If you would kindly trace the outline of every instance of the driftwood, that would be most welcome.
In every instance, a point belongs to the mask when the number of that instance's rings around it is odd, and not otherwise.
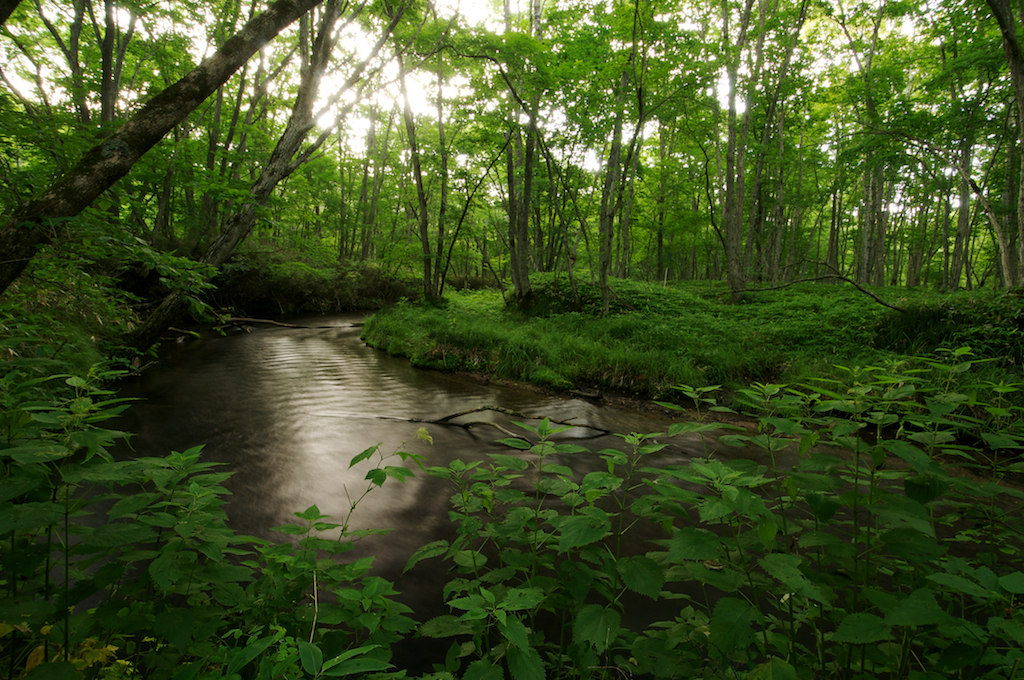
[[[491,411],[526,420],[544,420],[544,416],[524,414],[501,407],[493,406],[481,406],[457,413],[449,415],[439,419],[420,419],[391,416],[377,416],[381,419],[401,420],[407,422],[440,425],[457,426],[468,430],[475,426],[487,426],[492,427],[509,437],[529,441],[526,436],[511,431],[497,423],[489,421],[473,421],[462,423],[453,423],[454,419],[470,414]],[[575,423],[547,418],[548,422],[575,427],[585,427],[603,434],[609,434],[608,430],[591,426],[582,426]]]
[[[257,323],[266,324],[289,328],[308,328],[308,326],[304,326],[265,319],[259,319],[243,317],[232,317],[222,320],[225,322],[221,325],[235,325],[245,323]]]

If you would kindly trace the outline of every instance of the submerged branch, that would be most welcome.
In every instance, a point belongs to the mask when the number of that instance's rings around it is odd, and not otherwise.
[[[307,326],[292,324],[271,320],[242,317],[231,317],[223,320],[222,328],[225,325],[236,325],[244,323],[257,323],[266,324],[289,328],[310,328]]]
[[[382,419],[397,420],[414,423],[454,426],[461,427],[467,430],[475,426],[484,425],[493,427],[507,436],[528,441],[524,435],[515,433],[497,423],[490,421],[474,421],[462,423],[451,422],[455,419],[470,414],[489,411],[493,411],[525,420],[547,420],[552,423],[574,427],[583,427],[587,429],[596,431],[603,435],[609,434],[610,431],[589,425],[581,425],[577,423],[552,419],[544,416],[523,414],[506,408],[495,406],[481,406],[453,414],[437,419],[421,419],[390,416],[377,416]]]

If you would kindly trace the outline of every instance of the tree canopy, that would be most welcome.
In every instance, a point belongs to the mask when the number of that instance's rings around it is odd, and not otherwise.
[[[757,289],[804,279],[846,278],[862,285],[929,286],[943,290],[1024,284],[1024,178],[1021,168],[1024,68],[1013,2],[944,0],[938,3],[732,0],[710,5],[689,0],[568,1],[491,4],[471,15],[424,0],[365,3],[282,0],[265,6],[238,2],[93,0],[5,3],[0,91],[4,226],[0,240],[0,288],[7,288],[41,252],[57,258],[87,242],[117,242],[116,259],[140,260],[136,245],[217,268],[226,263],[240,242],[272,244],[422,277],[424,296],[440,296],[451,277],[509,278],[516,302],[529,305],[531,273],[556,271],[601,282],[607,306],[615,276],[653,280],[726,279],[736,301]]]

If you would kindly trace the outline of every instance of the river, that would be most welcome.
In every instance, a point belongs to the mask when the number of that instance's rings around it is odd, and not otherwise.
[[[497,428],[482,424],[467,428],[457,424],[487,419],[515,431],[514,418],[499,412],[473,413],[446,425],[422,423],[484,406],[576,423],[580,428],[564,434],[595,451],[624,444],[610,432],[665,432],[672,421],[666,417],[482,382],[465,377],[413,368],[407,361],[365,346],[359,338],[363,316],[333,315],[288,319],[300,329],[258,324],[223,336],[212,334],[165,346],[159,364],[122,383],[119,394],[141,399],[130,408],[120,426],[136,434],[131,443],[136,455],[155,456],[204,444],[204,460],[220,462],[235,475],[224,485],[232,492],[227,508],[231,526],[240,533],[280,541],[286,537],[270,528],[295,520],[293,513],[314,504],[337,521],[347,516],[351,499],[363,493],[369,461],[349,468],[351,458],[378,443],[385,454],[399,449],[424,456],[426,465],[448,465],[453,459],[478,460],[493,452],[513,452],[495,441],[504,436]],[[426,542],[449,535],[448,500],[451,491],[444,482],[421,471],[403,485],[392,479],[361,501],[352,518],[351,528],[392,528],[390,535],[359,540],[354,556],[375,555],[374,572],[393,580],[409,601],[436,596],[443,574],[401,574],[409,555]],[[697,434],[662,439],[669,446],[657,455],[657,465],[678,464],[711,452]],[[595,454],[564,455],[557,461],[581,473],[604,466]],[[433,445],[416,438],[420,427],[425,427],[433,439]]]

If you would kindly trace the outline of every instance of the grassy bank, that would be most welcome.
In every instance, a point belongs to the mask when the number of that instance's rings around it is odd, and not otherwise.
[[[737,388],[757,382],[799,383],[815,378],[843,379],[849,371],[838,368],[880,364],[970,345],[980,373],[974,378],[1020,380],[1024,317],[1019,298],[1011,296],[978,295],[938,296],[933,293],[899,290],[878,291],[905,312],[891,310],[851,286],[810,284],[757,294],[749,304],[729,305],[721,288],[708,288],[707,283],[663,286],[624,281],[617,282],[611,315],[601,316],[597,287],[581,284],[575,298],[565,279],[538,278],[535,304],[525,312],[509,309],[497,291],[452,293],[440,304],[405,303],[379,312],[367,322],[363,338],[371,345],[408,358],[416,365],[442,370],[477,371],[557,389],[585,388],[617,391],[648,398],[666,399],[678,393],[673,387],[721,385]]]

